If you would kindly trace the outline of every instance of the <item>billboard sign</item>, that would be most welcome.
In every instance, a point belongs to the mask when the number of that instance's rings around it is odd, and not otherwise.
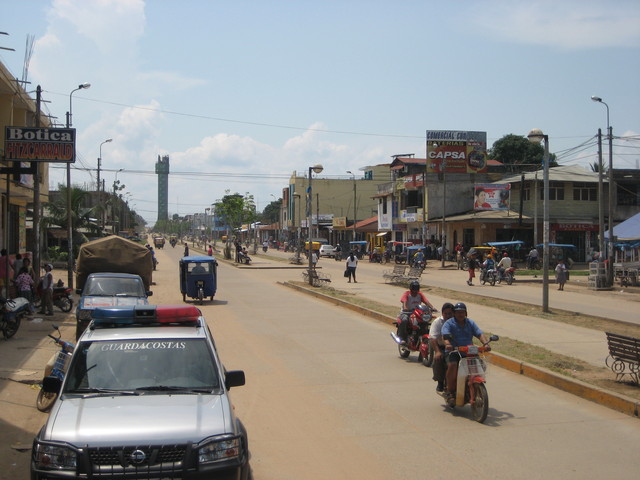
[[[474,210],[509,210],[510,192],[510,184],[475,184],[474,189]]]
[[[73,163],[75,159],[75,129],[69,128],[46,128],[6,126],[5,131],[5,157],[7,161]]]
[[[487,169],[486,132],[440,130],[432,131],[426,130],[427,147],[427,173],[441,173],[444,164],[447,173],[485,173]]]

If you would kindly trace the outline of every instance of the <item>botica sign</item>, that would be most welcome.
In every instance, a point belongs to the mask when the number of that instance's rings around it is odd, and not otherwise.
[[[5,154],[6,160],[20,162],[43,162],[72,163],[75,159],[75,129],[69,128],[40,128],[7,126],[5,130]]]

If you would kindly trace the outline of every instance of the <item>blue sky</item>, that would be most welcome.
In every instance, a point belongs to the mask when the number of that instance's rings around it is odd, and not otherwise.
[[[325,177],[349,178],[345,171],[386,162],[398,152],[424,156],[426,130],[486,130],[489,144],[509,133],[526,135],[531,128],[540,127],[550,138],[550,148],[564,164],[588,165],[597,159],[593,140],[598,128],[606,129],[606,107],[589,99],[599,95],[609,106],[614,139],[614,168],[636,168],[640,162],[640,8],[638,0],[590,1],[366,1],[66,0],[0,0],[0,32],[0,45],[17,51],[0,50],[0,59],[18,77],[22,77],[26,35],[36,37],[28,73],[29,91],[41,84],[50,113],[64,123],[71,90],[88,81],[92,88],[73,93],[73,125],[78,131],[78,159],[72,182],[90,185],[95,179],[100,144],[109,137],[114,141],[102,146],[102,166],[109,189],[117,172],[138,212],[153,224],[156,218],[157,183],[154,168],[158,155],[170,155],[169,212],[183,214],[202,212],[226,192],[253,193],[260,210],[280,195],[291,173],[322,162]],[[64,169],[51,169],[52,187],[65,180]]]

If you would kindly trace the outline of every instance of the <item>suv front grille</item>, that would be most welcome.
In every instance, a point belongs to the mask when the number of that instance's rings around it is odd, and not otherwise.
[[[87,455],[90,465],[90,470],[95,477],[109,478],[115,474],[139,473],[143,472],[169,474],[180,473],[185,467],[190,446],[184,445],[161,445],[147,446],[124,446],[88,448]]]

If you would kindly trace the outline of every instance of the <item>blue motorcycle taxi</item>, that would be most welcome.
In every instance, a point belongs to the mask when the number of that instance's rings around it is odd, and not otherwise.
[[[214,257],[206,256],[187,256],[181,258],[179,262],[180,266],[180,286],[182,295],[185,302],[187,296],[198,301],[201,305],[205,297],[209,297],[212,302],[217,289],[217,261]]]

